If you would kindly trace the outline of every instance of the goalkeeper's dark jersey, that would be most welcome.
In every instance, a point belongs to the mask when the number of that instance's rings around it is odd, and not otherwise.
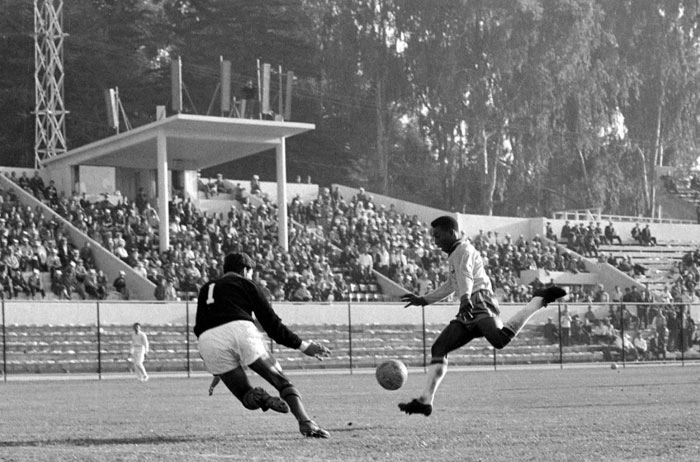
[[[270,338],[279,344],[295,349],[301,345],[301,339],[284,325],[257,284],[232,271],[215,280],[212,280],[203,285],[199,292],[194,334],[198,337],[207,330],[230,322],[239,320],[253,322],[253,313]]]

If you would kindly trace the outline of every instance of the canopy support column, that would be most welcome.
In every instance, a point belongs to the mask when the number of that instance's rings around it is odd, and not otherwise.
[[[279,246],[287,253],[289,249],[288,234],[287,200],[286,185],[287,181],[286,172],[286,138],[282,137],[276,147],[276,158],[278,210],[278,236]]]
[[[157,155],[158,201],[159,229],[159,249],[162,254],[170,248],[169,230],[169,193],[170,187],[168,173],[167,138],[163,132],[159,131],[157,137]]]

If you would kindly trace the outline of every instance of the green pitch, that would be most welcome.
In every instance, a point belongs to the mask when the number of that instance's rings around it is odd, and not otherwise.
[[[130,379],[11,381],[0,385],[0,460],[5,461],[319,461],[544,461],[599,461],[603,460],[696,461],[700,450],[697,434],[700,427],[700,369],[697,365],[629,367],[612,370],[607,364],[589,368],[503,370],[497,371],[450,371],[439,392],[432,417],[402,415],[396,403],[417,396],[425,377],[422,370],[411,370],[405,387],[393,392],[384,390],[376,383],[373,372],[332,374],[292,374],[292,379],[301,391],[312,417],[333,434],[330,440],[303,439],[291,415],[245,411],[221,383],[210,398],[207,393],[210,377],[166,378],[154,375],[146,385]]]

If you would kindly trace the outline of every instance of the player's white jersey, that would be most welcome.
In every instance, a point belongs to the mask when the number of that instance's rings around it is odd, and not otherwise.
[[[466,241],[458,241],[448,255],[449,275],[447,281],[429,294],[423,295],[428,304],[434,303],[456,292],[460,299],[466,295],[470,297],[472,293],[481,290],[487,290],[492,292],[492,287],[490,279],[486,272],[480,252],[470,243]]]

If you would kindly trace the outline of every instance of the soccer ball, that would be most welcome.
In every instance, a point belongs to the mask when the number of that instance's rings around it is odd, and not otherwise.
[[[406,381],[408,373],[407,368],[403,362],[396,360],[389,360],[379,365],[376,370],[376,377],[378,382],[384,389],[391,390],[397,390],[403,386]]]
[[[612,363],[610,367],[612,367],[610,368],[614,370],[618,369],[618,365],[616,363]]]

